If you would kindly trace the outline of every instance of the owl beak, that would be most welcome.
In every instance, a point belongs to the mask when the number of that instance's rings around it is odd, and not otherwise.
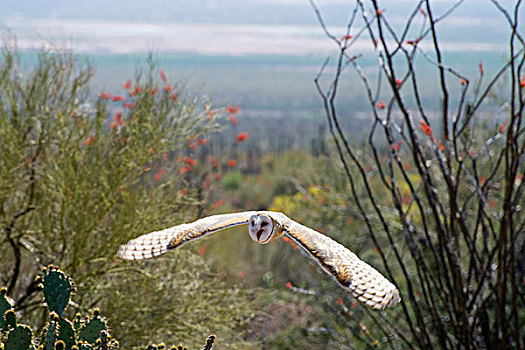
[[[259,229],[256,234],[257,240],[260,241],[260,238],[263,232],[263,229]]]

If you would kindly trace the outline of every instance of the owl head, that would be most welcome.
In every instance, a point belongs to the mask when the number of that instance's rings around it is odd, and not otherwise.
[[[256,242],[261,244],[265,244],[279,237],[283,234],[281,225],[271,217],[265,214],[259,213],[251,216],[249,220],[248,226],[250,237]]]

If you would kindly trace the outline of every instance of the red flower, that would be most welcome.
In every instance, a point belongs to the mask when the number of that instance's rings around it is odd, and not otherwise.
[[[462,85],[464,85],[468,82],[464,79],[460,79],[460,84]]]
[[[202,247],[198,252],[198,254],[202,256],[203,255],[207,252],[208,248],[206,245]]]
[[[376,13],[379,17],[380,16],[385,12],[385,9],[382,10],[378,9],[377,11],[376,9]]]
[[[123,107],[129,109],[130,109],[134,108],[135,104],[136,103],[129,103],[127,102],[123,104]]]
[[[246,271],[242,270],[239,272],[239,276],[244,279],[245,277],[246,279]]]
[[[393,148],[394,150],[394,151],[398,152],[403,142],[401,139],[400,141],[397,142],[399,143],[394,144]]]
[[[126,90],[129,90],[130,89],[132,84],[132,80],[131,79],[127,79],[126,83],[121,86]]]
[[[386,108],[386,102],[385,104],[384,100],[382,100],[378,103],[376,103],[376,107],[379,109],[383,109]]]
[[[171,92],[173,88],[171,85],[167,85],[163,87],[163,91],[166,92]]]
[[[482,187],[485,183],[486,181],[486,178],[483,176],[482,175],[479,179],[479,183]]]
[[[213,209],[217,209],[223,205],[224,205],[224,200],[221,199],[217,201],[211,205],[212,210]]]
[[[177,99],[178,95],[178,93],[173,93],[169,96],[170,100],[173,100]]]
[[[484,74],[484,69],[482,61],[480,60],[479,64],[478,65],[481,76],[482,75]]]
[[[106,100],[111,98],[112,94],[110,93],[101,92],[99,96],[101,97],[99,98]]]
[[[139,94],[143,92],[143,88],[138,85],[136,85],[134,89],[134,95]]]
[[[525,87],[525,76],[522,76],[520,79],[520,87]]]
[[[166,75],[164,71],[165,70],[160,69],[159,72],[159,74],[163,82],[167,83],[168,80]]]
[[[124,121],[122,119],[122,111],[118,110],[113,117],[113,119],[117,125],[121,126],[124,125]]]
[[[402,80],[398,78],[397,77],[395,81],[397,86],[400,87],[402,83]]]
[[[233,126],[234,125],[238,125],[238,121],[236,117],[232,115],[231,117],[230,115],[230,120]]]
[[[217,162],[216,161],[216,157],[212,156],[210,158],[210,162],[213,163]]]
[[[82,145],[87,147],[88,146],[90,145],[95,141],[96,137],[95,135],[89,135],[82,143]]]
[[[111,122],[109,125],[111,129],[116,130],[118,127],[116,123],[115,122]]]
[[[293,285],[292,284],[291,282],[287,282],[286,285],[287,288],[290,289],[291,289]]]
[[[505,131],[506,125],[506,121],[504,121],[499,125],[498,130],[499,133],[503,133]]]
[[[220,180],[222,178],[222,174],[218,173],[215,175],[215,180]]]
[[[342,299],[338,299],[338,303],[342,305],[343,304],[343,300]]]
[[[438,148],[440,151],[444,151],[444,147],[441,140],[439,140],[438,143]]]
[[[183,167],[179,170],[179,174],[182,175],[187,172],[190,172],[194,169],[190,166],[188,165]]]
[[[380,252],[378,247],[376,245],[374,248],[374,252],[377,253],[379,253]]]
[[[210,119],[218,112],[214,110],[213,111],[209,111],[208,114],[208,115],[210,118]]]
[[[179,194],[182,196],[184,196],[186,192],[185,189],[181,189],[180,191],[179,189]]]
[[[405,42],[410,45],[415,45],[420,42],[420,38],[418,38],[414,40],[409,40]]]
[[[421,120],[420,123],[420,128],[426,135],[431,136],[432,136],[432,130],[431,128],[425,121]]]
[[[163,175],[166,171],[165,169],[159,169],[155,175],[154,178],[157,182],[158,181],[161,179]]]
[[[352,39],[353,37],[352,35],[348,34],[349,35],[345,35],[340,38],[341,43],[343,41]]]
[[[242,142],[248,139],[249,138],[249,134],[245,132],[241,133],[239,133],[236,138],[237,142]]]
[[[209,139],[201,139],[198,137],[197,136],[196,140],[199,146],[200,145],[205,145],[209,143]]]
[[[236,161],[232,159],[229,160],[229,164],[231,167],[235,167],[236,165]]]
[[[124,96],[118,95],[116,95],[112,97],[112,101],[114,102],[123,101],[125,100]]]
[[[188,146],[191,150],[195,150],[196,149],[196,145],[192,142],[194,141],[188,140],[187,142]]]
[[[156,88],[155,88],[150,91],[151,95],[155,97],[156,96],[158,95],[159,89],[157,86]]]
[[[184,159],[185,163],[191,166],[195,166],[196,162],[195,160],[188,157],[184,157],[186,158]]]
[[[216,168],[220,167],[219,166],[219,164],[220,163],[217,162],[213,163],[213,167]]]
[[[227,113],[234,114],[236,114],[240,112],[240,107],[238,106],[232,106],[229,104],[226,108]]]

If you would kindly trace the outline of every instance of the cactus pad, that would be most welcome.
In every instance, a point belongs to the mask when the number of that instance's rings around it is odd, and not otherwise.
[[[0,332],[6,332],[8,329],[8,324],[6,321],[5,317],[5,313],[12,308],[12,305],[8,298],[6,294],[7,290],[6,288],[2,288],[1,290],[0,288]]]
[[[61,317],[69,301],[72,290],[72,284],[70,278],[57,268],[49,268],[44,277],[43,286],[44,284],[44,297],[50,311],[54,311]]]
[[[79,339],[87,342],[91,344],[95,344],[100,337],[100,331],[106,331],[107,329],[106,321],[101,318],[97,310],[95,310],[93,317],[88,321],[84,325],[80,330]]]
[[[10,331],[8,335],[6,343],[4,345],[4,350],[28,350],[33,349],[32,342],[32,331],[28,326],[24,325],[20,325]]]
[[[62,318],[61,317],[58,323],[58,330],[59,334],[57,338],[59,341],[63,341],[64,343],[64,349],[67,350],[71,350],[72,347],[75,343],[75,333],[73,327],[73,326],[69,320]]]

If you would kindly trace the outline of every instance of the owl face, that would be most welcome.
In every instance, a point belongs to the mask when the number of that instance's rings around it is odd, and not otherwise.
[[[255,214],[250,217],[248,225],[249,233],[251,238],[255,241],[261,244],[267,243],[281,235],[282,231],[280,225],[276,222],[269,216],[264,214]]]

